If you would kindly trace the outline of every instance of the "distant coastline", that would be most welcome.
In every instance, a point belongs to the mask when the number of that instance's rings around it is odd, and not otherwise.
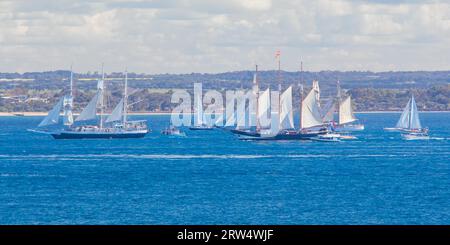
[[[45,116],[49,113],[45,112],[0,112],[0,117],[11,116],[25,116],[29,117],[34,116]],[[172,113],[170,112],[135,112],[131,113],[128,113],[128,115],[140,116],[141,115],[169,115]],[[354,113],[359,114],[369,114],[388,113],[401,113],[401,111],[360,111]],[[420,113],[449,113],[450,111],[420,111]],[[110,115],[108,114],[103,114],[106,115]],[[77,115],[79,114],[75,114],[73,115]]]

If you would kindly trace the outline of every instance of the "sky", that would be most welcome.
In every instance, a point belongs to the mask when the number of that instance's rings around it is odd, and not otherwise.
[[[153,74],[164,73],[189,73],[194,72],[211,73],[253,69],[257,63],[262,71],[277,69],[275,53],[278,49],[281,54],[281,69],[291,71],[298,71],[302,60],[306,71],[330,70],[361,71],[450,70],[450,1],[362,0],[157,0],[150,1],[138,0],[0,0],[0,72],[20,72],[68,69],[72,63],[76,72],[98,71],[103,61],[107,72],[128,70],[133,72]]]

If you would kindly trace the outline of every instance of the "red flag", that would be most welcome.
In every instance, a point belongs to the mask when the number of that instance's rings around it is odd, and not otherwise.
[[[279,58],[281,54],[280,50],[277,50],[275,54],[275,58]]]

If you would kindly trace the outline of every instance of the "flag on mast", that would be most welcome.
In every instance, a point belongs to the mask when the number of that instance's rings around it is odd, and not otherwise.
[[[280,49],[279,51],[278,49],[275,53],[275,57],[276,59],[280,59],[281,53]]]

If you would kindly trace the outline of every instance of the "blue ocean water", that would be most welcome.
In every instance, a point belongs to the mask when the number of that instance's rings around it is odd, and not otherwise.
[[[315,142],[256,142],[240,141],[228,133],[220,131],[206,132],[186,130],[187,138],[170,138],[159,133],[169,120],[168,116],[134,117],[148,120],[153,132],[143,139],[115,140],[54,140],[49,136],[26,131],[39,123],[41,117],[0,117],[0,224],[7,224],[450,224],[450,113],[421,113],[422,124],[429,127],[432,136],[442,138],[428,141],[402,141],[397,133],[385,133],[381,128],[394,125],[400,114],[395,113],[357,115],[366,124],[366,131],[356,134],[359,140],[337,143]]]

